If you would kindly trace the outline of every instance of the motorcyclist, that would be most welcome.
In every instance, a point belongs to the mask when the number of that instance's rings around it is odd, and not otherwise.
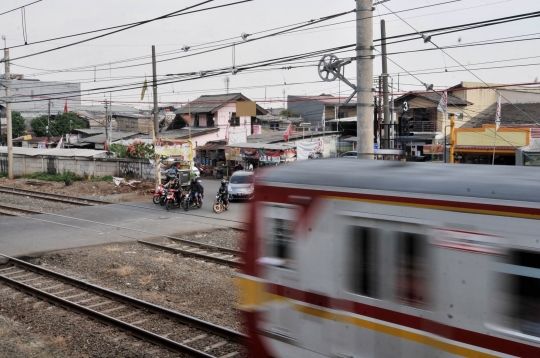
[[[204,189],[199,178],[195,177],[191,180],[190,188],[193,201],[194,205],[198,204],[200,199],[202,199],[204,194]]]
[[[180,198],[181,188],[178,177],[172,180],[172,182],[169,187],[170,189],[175,190],[175,192],[174,194],[177,201],[180,205],[181,201]]]
[[[222,200],[225,207],[228,208],[229,202],[229,197],[228,186],[229,182],[227,180],[223,179],[221,182],[221,185],[218,191],[218,194],[221,195]]]

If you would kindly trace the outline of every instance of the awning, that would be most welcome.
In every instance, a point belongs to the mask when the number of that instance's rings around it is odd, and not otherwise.
[[[454,149],[456,152],[467,153],[489,154],[493,154],[493,146],[477,145],[478,146],[472,145],[456,145]],[[517,148],[512,146],[495,146],[495,153],[502,154],[515,154]]]

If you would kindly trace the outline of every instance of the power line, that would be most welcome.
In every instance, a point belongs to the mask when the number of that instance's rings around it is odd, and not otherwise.
[[[38,0],[31,3],[15,8],[11,10],[6,11],[2,13],[0,13],[0,16],[17,10],[21,9],[36,3],[43,1],[44,0]]]

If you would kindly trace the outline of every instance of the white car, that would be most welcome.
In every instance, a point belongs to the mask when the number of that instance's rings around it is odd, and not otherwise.
[[[194,165],[196,164],[192,164],[192,172],[198,177],[200,177],[200,170]]]

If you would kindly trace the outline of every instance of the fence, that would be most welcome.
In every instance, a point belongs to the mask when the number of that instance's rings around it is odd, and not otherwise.
[[[73,172],[81,176],[88,176],[101,177],[109,175],[113,176],[150,181],[154,179],[155,171],[154,165],[147,160],[108,159],[104,158],[97,158],[44,156],[22,156],[14,155],[14,164],[13,171],[15,176],[40,172],[46,172],[50,174],[59,174],[66,171]],[[8,168],[6,155],[0,155],[0,172],[7,173]]]

